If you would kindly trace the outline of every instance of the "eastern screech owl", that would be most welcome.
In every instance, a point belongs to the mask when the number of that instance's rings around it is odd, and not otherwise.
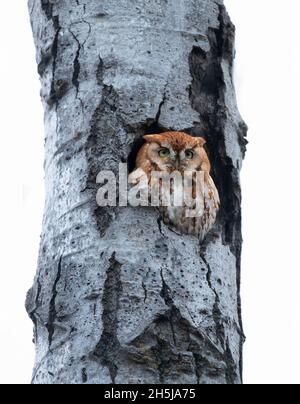
[[[136,186],[144,180],[149,188],[153,187],[153,172],[164,172],[170,174],[179,172],[183,175],[187,172],[191,172],[201,174],[202,180],[198,181],[193,174],[189,183],[190,191],[193,196],[194,200],[200,202],[201,209],[198,209],[197,214],[192,217],[188,213],[188,207],[183,203],[181,207],[175,206],[165,206],[159,205],[159,210],[165,224],[170,228],[183,234],[190,234],[196,236],[201,242],[214,225],[220,205],[220,201],[218,191],[210,175],[211,165],[207,154],[204,148],[206,141],[202,138],[196,138],[181,132],[168,132],[163,134],[153,135],[148,135],[144,137],[146,142],[140,150],[137,156],[136,165],[136,169],[129,177],[129,183]],[[172,182],[170,194],[174,193],[176,185]],[[201,188],[199,192],[195,193],[196,187],[196,183]],[[189,204],[189,213],[192,206]],[[195,202],[193,207],[196,208]]]

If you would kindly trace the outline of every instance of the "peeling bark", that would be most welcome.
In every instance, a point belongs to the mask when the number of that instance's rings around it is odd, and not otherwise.
[[[41,94],[45,110],[45,173],[47,194],[37,275],[32,289],[28,292],[26,307],[35,327],[36,359],[32,382],[36,384],[105,384],[137,383],[238,384],[242,382],[242,351],[244,336],[242,327],[240,293],[241,227],[241,193],[239,175],[246,148],[245,136],[247,129],[238,112],[232,77],[234,53],[234,29],[221,0],[134,0],[110,0],[82,2],[78,0],[28,0],[42,88]],[[222,209],[216,227],[201,246],[194,237],[176,235],[165,226],[155,210],[143,208],[99,208],[96,203],[96,176],[100,170],[118,171],[119,162],[127,162],[131,171],[144,134],[162,132],[166,130],[183,130],[193,135],[206,137],[215,181],[220,191]]]

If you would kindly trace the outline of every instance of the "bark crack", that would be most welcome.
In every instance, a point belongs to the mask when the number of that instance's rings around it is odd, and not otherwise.
[[[86,5],[88,4],[84,3],[80,3],[80,1],[78,0],[76,0],[76,4],[79,6],[82,6],[83,8],[83,13],[85,16],[86,12]]]
[[[161,273],[162,287],[160,295],[164,300],[165,304],[171,309],[169,315],[169,319],[173,340],[175,346],[177,345],[176,338],[174,323],[174,319],[173,318],[176,311],[178,310],[174,304],[173,298],[172,298],[171,294],[171,290],[164,279],[163,268],[161,268]]]
[[[61,89],[61,85],[60,87],[59,85],[57,89],[56,80],[56,70],[57,64],[58,48],[59,36],[61,29],[58,16],[54,16],[52,15],[53,9],[53,3],[51,6],[51,17],[53,25],[55,32],[55,34],[53,42],[51,49],[52,61],[52,80],[51,84],[50,97],[47,104],[51,105],[55,103],[58,103],[59,96]]]
[[[58,263],[58,268],[55,280],[53,285],[50,303],[49,306],[48,320],[46,326],[46,327],[48,331],[48,338],[49,350],[51,350],[52,343],[55,330],[55,321],[57,317],[56,303],[56,299],[58,294],[57,286],[61,278],[62,268],[62,260],[63,256],[61,254],[61,256]]]
[[[237,367],[233,358],[229,342],[229,340],[227,337],[226,344],[225,356],[226,362],[226,380],[227,384],[231,384],[234,385],[237,377]]]
[[[142,287],[144,291],[144,303],[146,303],[148,297],[148,293],[146,285],[144,281],[142,283]]]
[[[42,288],[42,286],[39,278],[40,276],[38,273],[37,282],[37,291],[35,301],[35,306],[34,310],[31,314],[31,318],[34,323],[35,328],[34,337],[34,341],[36,345],[38,338],[37,321],[39,317],[39,316],[37,313],[37,311],[39,307],[39,299]]]
[[[197,384],[200,384],[201,382],[201,378],[203,373],[202,369],[204,368],[208,368],[210,365],[209,361],[205,358],[199,353],[195,352],[195,349],[191,348],[193,347],[190,347],[194,360],[195,373],[197,378]]]
[[[77,49],[73,63],[73,70],[72,83],[75,87],[76,89],[76,97],[78,100],[78,96],[80,85],[79,79],[81,67],[80,65],[79,58],[80,58],[81,46],[80,42],[76,36],[72,31],[73,30],[69,29],[70,32],[77,44]]]
[[[58,42],[60,30],[59,28],[56,32],[52,48],[52,55],[53,59],[52,66],[52,78],[50,96],[50,103],[53,102],[57,101],[57,93],[55,84],[56,72],[56,68],[58,49]]]
[[[100,359],[102,365],[107,367],[110,373],[110,376],[113,384],[115,384],[118,371],[117,361],[121,347],[118,337],[118,315],[120,299],[122,292],[121,272],[122,266],[116,259],[116,253],[114,252],[111,258],[106,274],[106,278],[102,300],[103,313],[102,315],[103,331],[99,343],[98,343],[94,352],[94,356]]]
[[[80,102],[82,113],[83,115],[84,113],[84,105],[83,101],[81,97],[79,97],[80,87],[80,81],[79,79],[81,70],[80,57],[81,51],[83,47],[85,42],[82,45],[77,37],[70,28],[69,31],[73,37],[77,45],[77,49],[73,63],[73,68],[72,83],[75,88],[76,92],[76,99]]]
[[[81,372],[82,374],[82,383],[85,384],[89,381],[88,380],[87,369],[85,368],[83,368]]]
[[[195,321],[194,317],[191,312],[187,305],[185,305],[187,311],[195,327],[197,327],[197,325]]]
[[[34,383],[36,378],[39,371],[43,365],[45,361],[49,355],[49,353],[51,353],[49,349],[42,359],[40,359],[39,363],[35,368],[33,372],[32,378],[31,380],[31,384],[33,384]]]
[[[161,215],[160,214],[157,220],[157,222],[160,234],[163,236],[165,236],[165,235],[162,230],[162,227],[163,219]]]
[[[41,0],[41,7],[45,14],[48,20],[51,20],[53,17],[53,10],[54,4],[49,0]]]
[[[146,303],[148,298],[148,292],[147,287],[145,282],[148,278],[148,276],[150,272],[150,268],[148,268],[147,272],[144,278],[143,279],[142,283],[142,287],[144,291],[144,303]]]
[[[170,353],[169,348],[167,342],[163,340],[157,334],[156,339],[157,344],[153,350],[158,366],[159,380],[161,384],[165,384],[165,377],[170,367]]]
[[[219,306],[220,302],[220,299],[218,294],[215,288],[213,287],[212,282],[211,275],[212,277],[212,271],[210,265],[205,257],[204,253],[201,253],[200,256],[207,268],[206,280],[209,287],[212,291],[215,296],[215,302],[213,307],[213,311],[212,313],[216,328],[216,334],[220,344],[223,349],[225,350],[225,331],[224,326],[222,323],[222,313]]]
[[[100,87],[101,86],[103,85],[104,73],[104,67],[103,58],[102,60],[101,55],[99,55],[99,63],[97,69],[96,75],[97,83]]]
[[[161,268],[161,273],[162,287],[160,295],[164,299],[165,303],[168,307],[173,307],[174,305],[173,298],[172,300],[171,294],[171,290],[165,281],[163,272],[163,268]]]
[[[42,324],[42,322],[39,315],[37,311],[39,307],[39,300],[42,288],[42,286],[40,280],[40,273],[38,273],[38,274],[35,281],[36,287],[37,288],[33,287],[28,291],[25,304],[27,312],[34,325],[34,343],[38,342],[37,341],[38,336],[37,329],[37,325],[38,319]],[[34,294],[35,292],[35,298],[34,296],[33,298]]]
[[[67,87],[67,83],[64,81],[60,81],[56,82],[56,72],[57,64],[58,48],[59,36],[61,31],[61,27],[59,21],[59,16],[53,16],[53,10],[54,4],[47,0],[42,0],[42,7],[48,19],[48,20],[52,20],[54,31],[55,29],[55,34],[51,49],[52,65],[52,78],[50,92],[47,102],[49,106],[53,106],[55,103],[56,119],[56,133],[58,134],[59,129],[58,114],[59,99],[63,96],[66,91]],[[45,58],[42,54],[42,61],[39,66],[40,75],[43,72],[47,63],[47,57]]]
[[[163,91],[162,100],[159,105],[157,113],[155,119],[154,123],[157,125],[159,125],[160,117],[161,117],[162,109],[164,105],[167,100],[167,91],[168,83],[166,83]]]

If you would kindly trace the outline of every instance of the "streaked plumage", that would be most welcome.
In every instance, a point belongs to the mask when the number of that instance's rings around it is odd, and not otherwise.
[[[181,132],[168,132],[163,134],[153,135],[148,135],[144,137],[146,142],[139,151],[136,162],[136,169],[129,177],[129,182],[134,185],[138,185],[146,176],[150,187],[158,184],[154,178],[153,171],[171,174],[179,171],[182,175],[186,172],[197,172],[201,181],[196,182],[195,174],[189,184],[189,192],[195,197],[196,184],[198,184],[201,190],[197,200],[198,204],[202,207],[197,212],[197,217],[186,217],[189,210],[196,207],[196,202],[190,207],[184,205],[180,207],[170,206],[159,206],[159,210],[166,225],[172,229],[183,234],[190,234],[196,236],[202,241],[206,235],[211,229],[215,223],[220,205],[220,201],[218,191],[210,174],[211,167],[209,159],[204,147],[206,141],[202,138],[196,138]],[[163,183],[160,181],[159,185],[162,195],[164,195]],[[175,182],[171,189],[171,193],[175,193]]]

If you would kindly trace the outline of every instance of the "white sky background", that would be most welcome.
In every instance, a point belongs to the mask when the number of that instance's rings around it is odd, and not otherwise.
[[[300,134],[299,124],[300,104],[299,0],[224,0],[237,29],[236,84],[240,110],[250,128],[248,152],[242,175],[244,203],[244,224],[243,285],[242,292],[244,325],[248,340],[245,346],[244,369],[245,382],[249,384],[300,384],[300,311],[299,218],[300,196],[299,192]],[[35,55],[25,0],[10,0],[1,4],[0,29],[1,52],[0,75],[0,173],[1,187],[0,212],[1,257],[0,288],[0,384],[29,384],[33,362],[32,325],[25,312],[24,305],[26,291],[31,285],[35,273],[43,206],[43,114],[39,96],[39,80],[36,72]]]

